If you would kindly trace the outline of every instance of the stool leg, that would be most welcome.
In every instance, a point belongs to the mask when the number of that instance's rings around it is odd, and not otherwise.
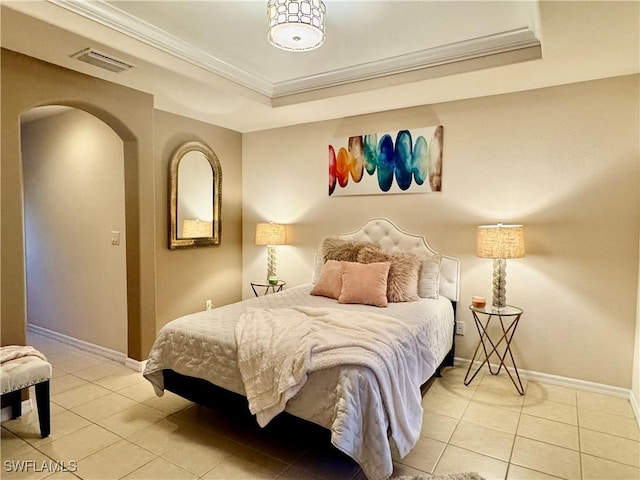
[[[47,381],[39,383],[35,385],[36,396],[36,400],[38,412],[40,430],[42,438],[48,437],[50,433],[50,401],[49,397],[50,383],[48,379]]]
[[[17,390],[6,394],[9,398],[12,415],[13,419],[20,417],[22,413],[22,390]]]

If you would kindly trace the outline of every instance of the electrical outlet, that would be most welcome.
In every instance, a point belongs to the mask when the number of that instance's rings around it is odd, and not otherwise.
[[[205,309],[208,310],[214,309],[213,308],[213,303],[211,299],[207,299],[205,305]]]
[[[461,321],[456,321],[456,335],[464,335],[465,333],[465,323]]]

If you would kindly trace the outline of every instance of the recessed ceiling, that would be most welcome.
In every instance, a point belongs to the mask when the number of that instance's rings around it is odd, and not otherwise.
[[[535,34],[536,3],[531,1],[507,2],[344,1],[326,0],[326,42],[320,49],[306,52],[285,52],[270,45],[266,36],[266,1],[107,1],[49,0],[55,4],[192,63],[266,96],[272,98],[356,82],[499,53],[540,46]]]
[[[177,55],[185,55],[198,65],[271,97],[357,81],[422,68],[426,66],[538,45],[535,35],[535,2],[399,2],[327,1],[326,44],[317,50],[299,53],[285,52],[271,46],[266,39],[266,3],[262,1],[220,2],[157,2],[153,1],[101,2],[79,2],[75,0],[51,0],[59,5],[115,28],[142,41]]]
[[[516,1],[368,1],[326,0],[326,41],[320,49],[304,53],[284,52],[270,45],[266,37],[266,1],[114,1],[42,0],[2,2],[2,46],[55,64],[153,94],[156,107],[240,131],[249,131],[430,103],[552,85],[638,71],[638,2],[556,2]],[[125,73],[113,73],[77,61],[70,56],[89,47],[136,66]]]

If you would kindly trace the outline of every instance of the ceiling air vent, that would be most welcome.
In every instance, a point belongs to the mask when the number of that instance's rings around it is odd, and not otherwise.
[[[88,48],[72,55],[71,57],[92,65],[117,73],[122,72],[134,67],[133,65],[98,51],[91,48]]]

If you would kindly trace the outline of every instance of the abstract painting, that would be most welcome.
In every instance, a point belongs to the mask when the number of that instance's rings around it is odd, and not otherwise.
[[[329,196],[362,195],[393,193],[424,193],[441,191],[442,179],[443,125],[410,130],[401,130],[395,133],[375,133],[349,137],[344,140],[339,140],[328,146],[329,160]]]

